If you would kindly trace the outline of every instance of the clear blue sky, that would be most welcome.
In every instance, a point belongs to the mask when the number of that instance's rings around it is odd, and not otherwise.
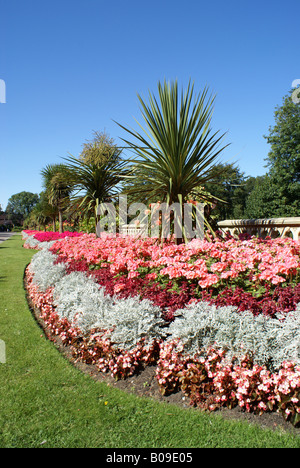
[[[252,1],[152,0],[148,2],[133,0],[0,0],[0,79],[6,80],[7,102],[0,105],[0,204],[5,207],[10,196],[24,190],[38,193],[42,190],[40,170],[49,163],[57,163],[69,153],[78,156],[86,139],[91,139],[93,130],[105,131],[119,144],[124,133],[113,121],[137,128],[134,118],[141,121],[137,93],[147,96],[148,90],[156,92],[158,81],[178,79],[179,85],[185,88],[190,77],[195,83],[195,91],[201,91],[206,84],[217,95],[212,128],[227,133],[225,143],[232,143],[223,156],[224,161],[238,161],[239,168],[248,175],[261,175],[266,172],[265,161],[269,148],[263,136],[274,122],[274,109],[291,88],[292,81],[300,78],[299,45],[299,26],[300,4],[295,1],[269,0]]]

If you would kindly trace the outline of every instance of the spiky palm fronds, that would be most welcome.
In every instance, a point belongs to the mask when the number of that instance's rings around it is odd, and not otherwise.
[[[128,192],[146,195],[150,199],[158,199],[171,204],[175,202],[186,201],[196,187],[202,186],[216,176],[212,170],[220,154],[227,145],[220,148],[219,145],[224,135],[219,136],[217,132],[213,133],[210,127],[215,97],[208,97],[208,88],[194,98],[194,85],[189,83],[187,91],[179,96],[177,81],[171,84],[166,82],[158,84],[159,101],[149,91],[149,105],[138,95],[141,106],[142,115],[146,124],[146,128],[141,127],[143,134],[119,124],[119,126],[135,138],[135,143],[124,138],[123,140],[134,152],[136,156],[132,161],[131,187]]]

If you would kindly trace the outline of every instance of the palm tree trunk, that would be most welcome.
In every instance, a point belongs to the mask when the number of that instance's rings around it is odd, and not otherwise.
[[[53,231],[54,232],[56,232],[56,219],[55,215],[52,219]]]
[[[64,232],[63,225],[63,214],[61,210],[59,210],[59,233],[63,233]]]

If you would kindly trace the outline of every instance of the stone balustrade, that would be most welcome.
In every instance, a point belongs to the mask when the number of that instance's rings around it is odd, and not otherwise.
[[[290,217],[286,218],[251,219],[227,220],[218,222],[218,226],[220,230],[233,236],[237,236],[238,234],[245,233],[263,238],[269,235],[272,239],[279,237],[289,237],[295,240],[300,240],[300,217]],[[120,236],[147,237],[148,233],[147,224],[142,224],[137,226],[133,224],[127,224],[120,227]]]
[[[121,226],[120,227],[120,235],[123,236],[142,237],[146,237],[148,234],[148,229],[147,224],[141,224],[137,226],[133,224],[125,224]]]
[[[300,217],[288,217],[286,218],[253,219],[225,220],[218,223],[219,229],[225,233],[229,233],[234,236],[236,236],[241,233],[246,233],[263,238],[269,235],[272,239],[279,237],[290,237],[295,240],[300,240]]]

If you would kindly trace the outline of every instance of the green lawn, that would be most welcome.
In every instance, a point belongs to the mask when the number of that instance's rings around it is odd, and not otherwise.
[[[260,429],[243,422],[226,421],[216,414],[203,414],[192,409],[186,410],[127,394],[119,390],[94,381],[73,367],[44,336],[32,316],[27,304],[23,287],[23,275],[25,267],[35,252],[23,249],[20,234],[0,245],[0,338],[6,342],[7,362],[0,365],[0,447],[30,448],[35,447],[91,448],[95,447],[112,448],[162,448],[225,447],[300,447],[300,437],[294,437],[283,432],[274,432]]]

